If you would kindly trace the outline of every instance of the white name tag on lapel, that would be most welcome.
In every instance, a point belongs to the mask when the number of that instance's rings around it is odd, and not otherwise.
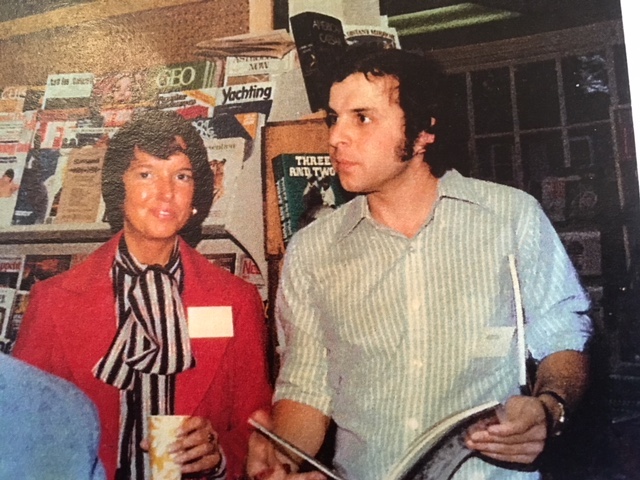
[[[232,306],[205,306],[201,307],[187,307],[187,319],[189,334],[190,338],[222,338],[233,337],[234,333],[233,328]]]
[[[491,327],[483,329],[473,354],[473,358],[499,357],[503,357],[507,355],[510,349],[511,342],[514,336],[515,328],[513,327]]]

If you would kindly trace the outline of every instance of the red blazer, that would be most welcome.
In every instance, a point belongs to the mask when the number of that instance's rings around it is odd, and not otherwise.
[[[272,393],[268,381],[265,353],[265,327],[263,305],[255,287],[214,265],[180,239],[180,247],[185,277],[183,300],[185,308],[192,306],[232,306],[234,333],[233,338],[195,338],[190,340],[197,367],[177,375],[176,394],[176,414],[208,417],[218,434],[227,458],[230,478],[240,476],[243,469],[250,430],[246,421],[252,411],[269,405]],[[113,290],[109,274],[120,236],[116,235],[79,265],[69,271],[35,285],[31,292],[29,306],[24,318],[14,352],[15,356],[74,383],[92,399],[99,411],[102,429],[100,456],[106,468],[108,478],[114,478],[117,463],[119,416],[119,390],[96,379],[91,370],[107,350],[116,332],[115,303]]]

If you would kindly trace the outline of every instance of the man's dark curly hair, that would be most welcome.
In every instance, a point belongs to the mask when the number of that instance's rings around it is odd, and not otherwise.
[[[438,124],[431,126],[432,118],[440,119],[439,107],[440,103],[439,95],[443,73],[439,64],[418,54],[396,49],[386,49],[376,45],[364,44],[347,47],[343,55],[338,59],[336,68],[332,70],[329,86],[342,81],[352,74],[363,73],[367,78],[391,76],[399,81],[398,92],[399,104],[405,115],[405,142],[404,154],[405,160],[411,158],[413,145],[421,132],[438,133]],[[440,177],[449,169],[434,145],[430,145],[425,160],[429,165],[434,176]]]
[[[156,157],[166,159],[175,153],[182,152],[189,158],[193,172],[194,184],[193,206],[197,211],[179,233],[190,245],[196,245],[201,238],[202,223],[208,214],[213,200],[213,174],[208,162],[207,152],[202,139],[193,125],[175,112],[155,110],[147,110],[136,114],[131,120],[115,133],[109,142],[105,158],[102,176],[102,192],[105,203],[107,220],[113,233],[120,231],[124,225],[123,207],[125,198],[124,174],[133,159],[136,148]]]

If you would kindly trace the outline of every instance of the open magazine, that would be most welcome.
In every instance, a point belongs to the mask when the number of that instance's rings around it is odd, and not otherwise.
[[[466,447],[464,443],[467,429],[475,423],[481,420],[492,420],[496,414],[496,409],[500,404],[496,401],[492,401],[454,413],[424,432],[414,441],[405,454],[389,471],[381,480],[447,480],[473,452]],[[249,423],[262,433],[280,446],[302,458],[308,462],[330,478],[337,480],[345,480],[329,468],[256,422],[250,418]]]
[[[414,441],[405,454],[389,471],[383,480],[448,480],[459,467],[473,452],[466,447],[464,443],[467,430],[475,423],[483,419],[492,420],[496,415],[496,408],[500,405],[499,402],[492,401],[487,403],[454,413],[436,424],[421,435]]]

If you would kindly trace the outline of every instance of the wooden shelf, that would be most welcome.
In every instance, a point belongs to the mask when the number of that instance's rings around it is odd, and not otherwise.
[[[70,224],[68,225],[48,225],[26,226],[15,226],[0,231],[0,244],[31,244],[36,243],[40,244],[55,243],[85,243],[104,242],[111,238],[112,234],[107,224]],[[210,239],[231,237],[222,225],[205,225],[203,228],[203,238]]]

